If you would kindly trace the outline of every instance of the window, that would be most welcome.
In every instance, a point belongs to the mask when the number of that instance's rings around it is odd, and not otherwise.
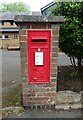
[[[13,25],[13,21],[12,22],[11,20],[10,25]]]
[[[0,27],[2,24],[2,22],[0,22]]]
[[[2,35],[0,35],[0,39],[2,39]]]
[[[5,36],[3,35],[2,34],[2,39],[5,40]]]
[[[5,39],[9,39],[9,36],[7,35],[5,35]]]
[[[18,37],[18,35],[16,34],[14,34],[14,39],[17,39]]]
[[[0,39],[5,40],[5,39],[8,40],[9,38],[9,36],[7,35],[0,35]]]
[[[2,25],[4,25],[4,22],[2,20]]]
[[[3,21],[0,21],[0,26],[5,24],[4,23]]]

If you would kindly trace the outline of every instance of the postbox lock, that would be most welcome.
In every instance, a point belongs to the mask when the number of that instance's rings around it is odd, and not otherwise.
[[[34,79],[36,82],[37,78],[36,77],[32,79]]]
[[[41,48],[38,48],[38,52],[42,51],[41,50]]]

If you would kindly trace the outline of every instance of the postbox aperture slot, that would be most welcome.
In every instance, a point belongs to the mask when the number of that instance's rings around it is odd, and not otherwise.
[[[32,42],[47,42],[47,39],[32,39]]]

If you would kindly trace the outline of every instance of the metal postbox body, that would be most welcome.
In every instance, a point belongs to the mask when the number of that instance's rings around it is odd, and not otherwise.
[[[30,30],[29,32],[28,30],[28,82],[31,84],[41,84],[50,83],[50,47],[51,35],[51,31],[45,31],[41,30],[41,31]]]

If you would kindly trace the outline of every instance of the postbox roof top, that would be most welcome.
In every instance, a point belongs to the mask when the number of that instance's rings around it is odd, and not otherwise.
[[[49,23],[47,22],[52,23],[61,23],[65,21],[63,16],[39,16],[25,15],[15,15],[14,21],[17,23],[28,22],[42,22],[45,23],[43,22],[47,23],[45,22]]]

